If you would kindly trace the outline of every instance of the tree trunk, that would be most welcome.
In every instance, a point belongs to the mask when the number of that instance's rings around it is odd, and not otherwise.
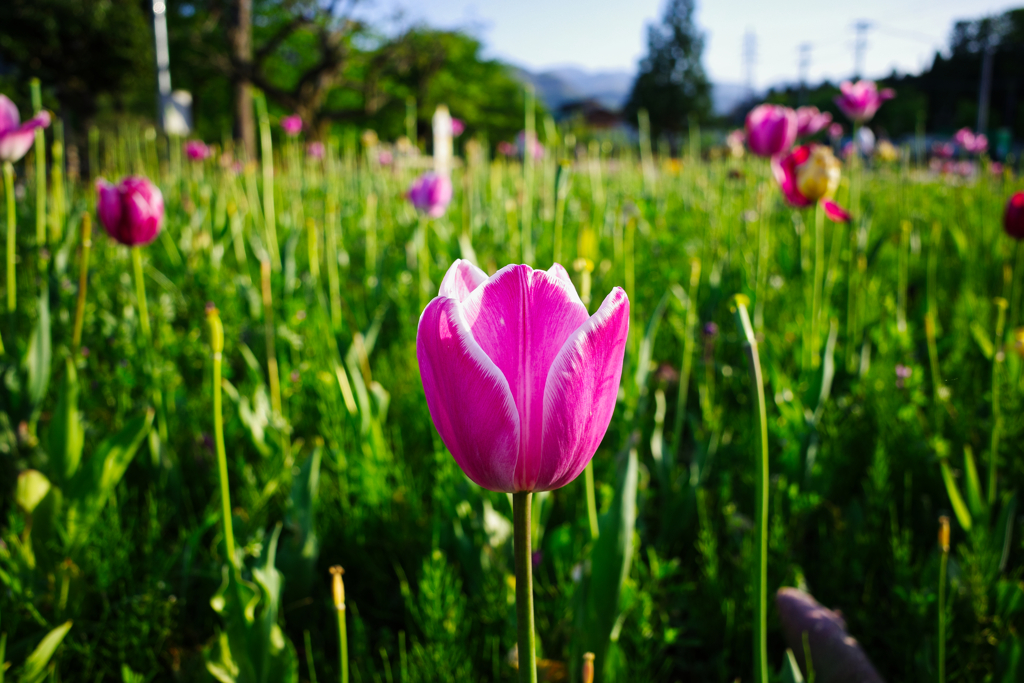
[[[236,139],[240,141],[249,160],[256,159],[255,124],[250,81],[253,55],[252,44],[252,0],[233,0],[232,24],[229,30],[229,39],[231,47],[231,59],[234,72],[232,79],[235,117],[234,132]]]

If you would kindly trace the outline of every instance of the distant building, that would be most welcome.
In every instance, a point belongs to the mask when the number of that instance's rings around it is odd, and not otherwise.
[[[620,111],[608,108],[596,99],[590,98],[563,103],[557,110],[555,119],[560,122],[566,122],[575,120],[589,128],[600,130],[608,130],[620,127],[624,122]]]

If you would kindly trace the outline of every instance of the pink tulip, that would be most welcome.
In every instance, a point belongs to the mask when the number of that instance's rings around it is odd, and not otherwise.
[[[797,137],[804,137],[814,135],[830,124],[832,120],[832,115],[827,112],[821,112],[817,107],[809,106],[801,107],[796,110],[797,120]]]
[[[834,156],[830,147],[812,144],[798,147],[791,153],[777,162],[773,162],[773,170],[787,202],[793,206],[800,208],[812,206],[820,201],[829,219],[835,222],[848,222],[851,215],[831,199],[839,185],[841,171],[839,162]]]
[[[953,157],[955,150],[953,143],[934,143],[932,147],[932,153],[936,156],[943,159],[948,159]]]
[[[452,135],[456,137],[460,136],[464,132],[465,128],[464,122],[456,118],[452,118],[451,123]]]
[[[747,115],[745,124],[747,145],[754,154],[764,157],[774,157],[788,150],[795,141],[798,129],[797,114],[792,109],[780,105],[762,104],[755,108]]]
[[[47,111],[41,111],[24,124],[20,124],[20,116],[17,106],[8,98],[0,93],[0,161],[11,162],[19,161],[35,143],[35,129],[48,127],[51,117]]]
[[[605,434],[616,404],[629,321],[629,301],[623,289],[615,287],[594,315],[589,315],[564,268],[556,263],[546,272],[523,265],[508,265],[489,278],[481,269],[461,259],[451,266],[441,284],[439,295],[428,304],[420,319],[417,334],[417,356],[429,411],[441,438],[469,479],[489,490],[507,492],[545,491],[560,488],[576,478],[590,461]]]
[[[295,137],[300,133],[303,127],[303,122],[300,116],[296,114],[285,117],[280,122],[282,128],[288,136]]]
[[[426,172],[415,181],[406,195],[416,209],[425,212],[428,216],[436,218],[444,214],[448,205],[452,199],[453,189],[451,181],[448,176],[437,174],[433,172]]]
[[[204,160],[210,156],[211,152],[208,146],[203,142],[199,140],[191,140],[186,143],[185,148],[186,154],[192,161],[200,161]]]
[[[517,150],[520,156],[525,157],[528,152],[535,161],[543,158],[545,151],[543,146],[537,139],[536,134],[531,134],[528,141],[526,131],[520,131],[517,137]]]
[[[840,84],[841,95],[835,98],[835,103],[850,120],[857,122],[864,122],[871,119],[884,101],[895,97],[895,92],[891,89],[885,89],[878,91],[876,83],[872,81],[860,80],[856,83],[846,81]]]
[[[393,152],[387,149],[384,149],[379,152],[378,157],[378,163],[383,166],[391,166],[394,161],[394,156]]]
[[[307,145],[307,155],[314,159],[320,160],[325,157],[326,149],[324,143],[318,141],[316,142],[312,142]]]
[[[114,185],[102,179],[97,182],[98,201],[97,206],[97,214],[107,233],[118,242],[128,246],[144,245],[154,240],[159,233],[164,215],[163,197],[159,189],[144,177],[134,176],[125,178],[119,184]]]
[[[828,133],[829,137],[833,140],[837,140],[842,138],[844,131],[842,124],[835,122],[830,125],[828,129]]]
[[[820,605],[810,594],[793,588],[781,588],[776,595],[776,602],[786,641],[801,667],[806,671],[805,648],[810,651],[811,664],[818,680],[826,681],[856,681],[860,683],[883,683],[881,678],[856,640],[847,633],[845,621],[839,614]]]
[[[515,154],[516,150],[515,146],[510,143],[511,142],[503,141],[498,143],[497,148],[498,153],[504,156],[511,156]]]

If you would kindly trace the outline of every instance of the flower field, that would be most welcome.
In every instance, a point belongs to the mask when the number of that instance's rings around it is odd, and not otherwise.
[[[648,136],[576,139],[542,118],[492,157],[486,142],[455,136],[451,159],[363,134],[313,142],[259,107],[260,159],[248,160],[230,145],[186,141],[133,125],[93,132],[73,160],[56,125],[0,126],[6,247],[0,394],[0,681],[351,681],[365,683],[532,680],[525,642],[535,642],[537,681],[1015,681],[1024,679],[1024,593],[1019,498],[1024,482],[1024,212],[1012,163],[997,168],[976,148],[967,175],[934,168],[913,145],[874,154],[827,139],[828,120],[773,109],[756,108],[741,139],[692,129],[679,155],[653,154]],[[534,325],[521,388],[510,378],[517,323]],[[844,96],[871,100],[849,115],[869,118],[890,94],[860,83]],[[487,299],[511,273],[531,281],[506,304]],[[511,326],[482,331],[486,315]]]

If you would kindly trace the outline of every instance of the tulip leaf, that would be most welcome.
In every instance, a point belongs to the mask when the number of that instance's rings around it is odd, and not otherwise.
[[[1005,503],[995,526],[993,537],[996,546],[995,550],[999,553],[1000,557],[999,568],[1000,572],[1005,571],[1009,557],[1011,545],[1013,528],[1013,522],[1016,510],[1017,504],[1016,494],[1013,494]]]
[[[113,490],[121,479],[150,429],[154,418],[154,411],[150,408],[145,415],[133,419],[117,434],[103,441],[84,465],[68,483],[68,505],[67,528],[69,544],[73,547],[85,541],[89,531]]]
[[[986,359],[992,360],[994,356],[994,346],[987,332],[977,321],[973,321],[970,325],[970,330],[975,340]]]
[[[19,673],[18,683],[42,683],[46,678],[48,673],[47,668],[56,650],[72,626],[72,621],[69,620],[48,633],[28,657]]]
[[[801,672],[793,651],[787,647],[785,653],[785,657],[783,661],[781,676],[782,683],[804,683],[805,680]]]
[[[44,286],[39,298],[37,323],[31,337],[23,362],[26,374],[26,390],[33,414],[38,409],[45,397],[49,382],[51,367],[51,333],[48,288]]]
[[[78,470],[84,442],[84,435],[80,412],[78,408],[79,384],[75,367],[69,358],[65,363],[65,374],[62,380],[58,402],[51,421],[49,431],[49,454],[52,465],[52,474],[57,482],[64,483],[71,479]]]
[[[637,510],[638,462],[636,443],[638,437],[634,435],[620,457],[621,462],[616,480],[618,484],[610,509],[600,518],[600,534],[591,550],[589,575],[585,570],[579,589],[580,603],[576,644],[581,648],[574,661],[580,660],[583,652],[595,652],[597,662],[605,663],[611,635],[619,615],[619,604],[623,585],[629,573],[632,557]]]
[[[983,517],[986,513],[986,506],[981,491],[981,485],[976,466],[972,448],[965,444],[964,449],[964,454],[966,481],[966,493],[968,506],[973,517]]]
[[[943,459],[940,463],[942,475],[953,510],[962,528],[966,531],[970,531],[972,524],[972,517],[960,493],[947,460]]]

